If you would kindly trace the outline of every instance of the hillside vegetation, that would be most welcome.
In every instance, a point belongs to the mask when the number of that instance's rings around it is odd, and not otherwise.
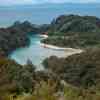
[[[67,36],[67,33],[65,32],[98,32],[99,31],[100,33],[99,29],[100,31],[100,19],[96,17],[92,16],[85,16],[71,15],[64,15],[60,16],[51,22],[50,29],[50,31],[55,32],[61,32],[66,33]]]
[[[100,50],[98,49],[94,49],[96,50],[89,51],[79,54],[74,55],[64,59],[64,58],[51,57],[46,59],[43,63],[46,69],[47,70],[41,71],[37,71],[36,72],[35,67],[29,60],[27,64],[27,65],[22,66],[13,61],[6,58],[0,58],[0,100],[100,100],[100,67],[99,69],[100,61]]]
[[[55,20],[53,20],[48,31],[49,38],[46,39],[41,42],[43,42],[49,44],[51,44],[64,47],[82,48],[85,48],[95,46],[100,46],[100,19],[96,17],[90,16],[86,16],[70,15],[63,15],[59,17]]]
[[[5,56],[7,55],[17,48],[25,46],[28,46],[30,42],[29,38],[28,37],[29,33],[34,32],[32,33],[36,33],[38,29],[33,25],[27,21],[26,21],[22,23],[20,22],[15,22],[12,26],[5,28],[0,28],[0,50],[3,52],[0,53],[1,57],[2,55]]]
[[[88,88],[98,86],[100,85],[100,49],[92,49],[94,50],[90,49],[92,50],[87,50],[87,51],[82,53],[73,55],[64,59],[65,58],[58,58],[54,56],[53,56],[49,58],[45,59],[43,63],[46,69],[49,69],[56,74],[62,79],[69,83],[74,85],[80,87]]]

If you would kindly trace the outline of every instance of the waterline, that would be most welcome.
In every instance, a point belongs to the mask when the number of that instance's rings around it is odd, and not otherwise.
[[[30,45],[27,47],[21,48],[14,51],[10,56],[10,58],[14,60],[20,64],[22,65],[26,64],[28,60],[32,61],[32,62],[37,68],[39,70],[43,69],[43,67],[42,63],[44,59],[49,57],[52,56],[62,57],[66,57],[73,54],[78,53],[79,53],[81,52],[75,49],[58,50],[55,50],[51,48],[45,48],[42,46],[41,45],[40,41],[42,41],[40,40],[44,38],[38,35],[34,35],[30,37],[30,41],[31,41]]]

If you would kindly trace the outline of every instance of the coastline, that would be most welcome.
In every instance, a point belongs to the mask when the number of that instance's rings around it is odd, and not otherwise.
[[[13,59],[18,62],[18,63],[23,65],[26,64],[28,58],[29,59],[30,59],[34,65],[38,66],[37,69],[40,70],[43,68],[42,63],[43,60],[50,57],[51,56],[57,56],[59,58],[65,58],[70,56],[74,54],[80,53],[83,51],[81,50],[70,48],[63,48],[48,44],[45,44],[41,42],[41,39],[44,39],[44,35],[43,34],[41,38],[40,35],[35,36],[37,37],[29,38],[33,40],[32,41],[36,40],[36,42],[31,43],[29,47],[30,48],[23,48],[20,50],[14,52],[10,57],[12,59]],[[38,39],[33,39],[36,38]],[[45,46],[47,47],[44,47]]]
[[[48,38],[48,35],[39,35],[39,36],[44,38],[44,39]]]
[[[70,56],[74,54],[79,54],[85,51],[81,50],[83,49],[79,49],[69,48],[64,48],[52,45],[43,43],[40,42],[40,46],[42,46],[44,48],[55,50],[60,51],[64,51],[65,53],[64,57],[66,57]]]
[[[52,45],[43,43],[40,42],[40,44],[42,47],[51,49],[58,50],[64,50],[64,51],[68,50],[73,51],[78,50],[80,52],[84,51],[80,49],[69,48],[65,48]]]
[[[44,48],[55,50],[60,51],[65,51],[67,54],[69,56],[75,54],[82,53],[84,51],[82,49],[68,48],[61,47],[49,44],[43,43],[40,41],[40,46]],[[48,35],[39,35],[45,39],[48,38]],[[67,53],[67,52],[68,52],[69,53]],[[65,56],[66,56],[66,55],[65,54]]]

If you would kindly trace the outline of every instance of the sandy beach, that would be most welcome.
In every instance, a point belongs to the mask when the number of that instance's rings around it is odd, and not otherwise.
[[[84,51],[80,49],[70,48],[66,48],[53,45],[42,43],[40,41],[40,46],[43,46],[41,47],[46,48],[58,51],[64,51],[65,53],[64,57],[65,57],[75,54],[83,52]],[[45,39],[48,38],[48,35],[39,35]]]
[[[39,36],[44,38],[44,39],[48,38],[48,35],[39,35]]]
[[[43,43],[40,43],[41,46],[45,48],[51,49],[59,51],[65,51],[65,57],[66,55],[71,56],[69,55],[80,53],[84,51],[80,49],[68,48],[64,48],[56,46]]]
[[[42,38],[38,35],[36,36],[34,36],[29,39],[31,39],[31,43],[29,47],[19,49],[14,52],[13,53],[10,57],[10,58],[15,60],[16,61],[20,64],[22,65],[26,64],[27,60],[30,59],[35,66],[39,66],[37,68],[38,70],[42,70],[43,69],[43,65],[42,64],[43,60],[51,56],[56,56],[60,58],[65,58],[71,56],[71,55],[83,52],[83,50],[71,48],[63,48],[56,46],[48,44],[41,43],[41,39],[45,38],[44,37],[44,35],[41,36],[44,38]],[[46,35],[45,39],[47,37]]]

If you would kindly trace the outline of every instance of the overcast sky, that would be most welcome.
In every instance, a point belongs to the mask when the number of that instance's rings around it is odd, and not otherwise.
[[[89,3],[96,2],[94,3],[100,2],[100,0],[0,0],[0,5],[11,5],[24,4],[34,4],[47,3],[64,3],[68,2],[75,3]]]

